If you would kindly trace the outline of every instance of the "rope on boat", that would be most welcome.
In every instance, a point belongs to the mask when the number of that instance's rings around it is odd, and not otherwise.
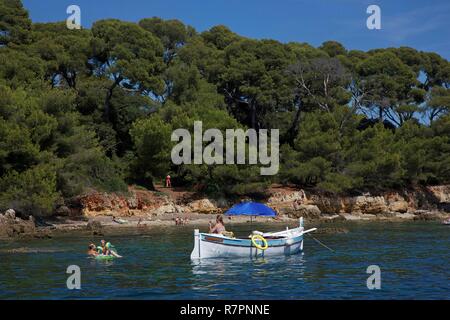
[[[309,234],[306,235],[310,236],[313,239],[318,243],[329,250],[333,252],[334,252],[336,251],[327,246],[323,243],[317,239],[313,236]]]

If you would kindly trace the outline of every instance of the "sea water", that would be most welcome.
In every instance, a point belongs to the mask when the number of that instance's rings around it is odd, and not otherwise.
[[[206,259],[199,262],[192,262],[189,257],[193,246],[193,226],[154,228],[144,231],[134,231],[123,234],[107,235],[103,237],[114,245],[124,258],[111,261],[98,261],[86,255],[87,247],[90,242],[100,243],[101,237],[76,235],[60,236],[46,240],[0,242],[0,299],[234,299],[450,299],[450,227],[434,222],[349,222],[338,226],[347,229],[347,233],[314,234],[316,238],[333,250],[326,249],[309,236],[305,236],[304,253],[287,257]],[[284,227],[277,225],[246,224],[228,227],[235,233],[246,236],[252,230],[275,231]],[[66,283],[69,276],[66,272],[69,265],[78,265],[81,271],[81,290],[68,290]],[[370,290],[367,285],[367,268],[374,264],[380,268],[381,288]],[[336,227],[336,225],[325,224],[317,227]]]

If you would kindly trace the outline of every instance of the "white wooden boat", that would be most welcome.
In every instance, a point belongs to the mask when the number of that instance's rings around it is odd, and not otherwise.
[[[201,233],[197,228],[194,232],[194,248],[191,254],[191,260],[198,259],[220,257],[255,257],[285,255],[291,255],[299,253],[303,250],[303,234],[317,230],[315,228],[304,230],[302,217],[300,218],[299,227],[291,229],[286,228],[286,230],[278,232],[272,232],[264,233],[256,231],[248,238],[232,238],[219,234]]]

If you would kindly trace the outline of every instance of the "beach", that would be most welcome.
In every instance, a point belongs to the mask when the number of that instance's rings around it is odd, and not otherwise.
[[[44,239],[72,234],[97,235],[102,235],[141,232],[148,230],[154,230],[170,228],[189,228],[193,230],[197,228],[207,232],[209,222],[214,222],[217,214],[188,213],[186,214],[165,214],[164,216],[151,218],[135,216],[120,219],[121,223],[114,221],[112,216],[108,215],[104,216],[71,218],[63,217],[53,217],[30,226],[30,221],[23,220],[17,217],[7,225],[15,231],[8,233],[5,229],[5,223],[1,225],[0,240],[23,239]],[[433,212],[421,212],[421,214],[396,214],[386,215],[354,214],[328,215],[317,218],[305,219],[305,226],[315,226],[319,224],[328,226],[328,230],[318,232],[338,232],[342,230],[333,226],[348,222],[363,222],[386,223],[407,222],[411,223],[427,221],[431,223],[439,223],[450,216],[448,213],[437,211]],[[238,225],[266,224],[276,228],[287,225],[292,227],[298,225],[299,219],[285,216],[273,218],[269,217],[225,216],[224,221],[227,226],[232,227]],[[179,217],[183,222],[178,224],[174,221]]]

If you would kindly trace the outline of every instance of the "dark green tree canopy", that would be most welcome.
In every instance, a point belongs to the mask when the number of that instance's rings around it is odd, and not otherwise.
[[[32,23],[19,0],[2,0],[0,4],[0,211],[12,207],[22,214],[48,215],[69,199],[92,189],[108,192],[126,192],[128,184],[137,184],[151,189],[170,173],[174,184],[219,197],[263,196],[270,183],[290,184],[332,192],[353,193],[425,185],[450,183],[450,62],[436,53],[419,51],[409,47],[376,49],[368,51],[348,50],[337,41],[326,41],[319,47],[297,42],[284,43],[269,39],[252,39],[236,34],[226,26],[218,25],[200,33],[179,20],[164,20],[158,17],[146,18],[136,23],[111,19],[96,21],[90,29],[68,30],[64,22]],[[192,131],[195,121],[202,121],[204,129],[280,129],[280,172],[274,176],[261,176],[257,165],[186,164],[176,165],[171,162],[172,131],[181,127]]]
[[[25,44],[29,42],[31,26],[31,21],[29,18],[28,13],[24,8],[20,0],[2,0],[0,3],[0,45]]]

